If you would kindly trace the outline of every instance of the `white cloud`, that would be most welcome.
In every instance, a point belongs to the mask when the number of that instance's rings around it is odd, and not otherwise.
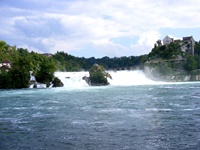
[[[105,39],[94,40],[92,43],[94,48],[98,50],[102,55],[103,56],[117,57],[119,56],[126,55],[128,48],[125,47],[119,44],[114,43],[108,39],[104,38]]]
[[[200,20],[198,19],[200,12],[199,5],[200,7],[200,1],[196,0],[176,0],[178,1],[164,0],[157,1],[149,0],[128,0],[124,1],[120,0],[90,0],[84,1],[80,0],[68,1],[61,0],[48,2],[48,0],[44,0],[41,5],[36,1],[29,1],[19,0],[19,4],[12,4],[0,5],[0,11],[5,13],[0,16],[0,19],[4,21],[0,30],[0,38],[9,39],[9,34],[12,35],[12,40],[22,45],[29,45],[30,48],[41,49],[41,51],[48,52],[64,51],[68,52],[85,50],[89,44],[90,48],[109,56],[131,55],[135,55],[147,53],[150,51],[154,44],[162,36],[159,29],[168,28],[200,28]],[[134,41],[128,47],[120,43],[114,42],[111,39],[120,38],[122,37],[129,37],[131,38],[138,37],[138,41]]]
[[[140,34],[138,42],[136,44],[132,44],[131,47],[131,48],[134,52],[136,56],[137,55],[148,54],[151,50],[158,39],[159,39],[160,35],[157,31],[153,31],[154,30],[150,31],[147,31]]]

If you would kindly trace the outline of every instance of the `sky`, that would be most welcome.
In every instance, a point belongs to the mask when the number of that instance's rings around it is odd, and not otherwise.
[[[149,53],[158,39],[162,39],[167,35],[173,38],[178,39],[188,36],[192,36],[196,41],[200,41],[200,0],[161,0],[157,1],[153,0],[0,0],[0,40],[4,40],[10,45],[15,45],[18,47],[25,48],[31,51],[42,53],[50,53],[54,54],[58,51],[63,51],[74,56],[87,58],[92,57],[100,58],[106,56],[110,57],[133,56],[137,56]]]

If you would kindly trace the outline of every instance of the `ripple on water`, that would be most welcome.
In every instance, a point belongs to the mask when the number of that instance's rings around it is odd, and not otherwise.
[[[98,112],[101,113],[124,113],[127,111],[125,109],[117,108],[108,108],[110,109],[106,108],[108,109],[99,109]]]
[[[149,111],[153,111],[157,112],[162,111],[167,112],[168,111],[172,111],[172,109],[166,108],[147,108],[144,110]]]
[[[98,126],[113,125],[119,125],[124,123],[124,121],[91,121],[79,120],[76,120],[72,121],[72,124],[81,125],[87,125]]]
[[[200,110],[200,108],[185,108],[187,109],[183,109],[183,111],[195,111]]]
[[[32,130],[31,128],[26,126],[27,123],[28,125],[28,121],[24,118],[0,118],[0,123],[1,123],[5,125],[7,125],[3,128],[2,128],[3,126],[1,127],[2,131],[1,129],[1,132],[6,132],[6,129],[9,128],[10,132],[17,132],[19,130],[27,131],[31,131]]]

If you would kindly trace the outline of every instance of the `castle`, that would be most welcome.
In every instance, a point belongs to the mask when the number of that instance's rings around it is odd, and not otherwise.
[[[168,45],[173,42],[179,43],[181,47],[181,50],[186,53],[188,53],[192,55],[194,55],[194,49],[195,41],[192,36],[187,37],[183,37],[183,39],[181,40],[175,40],[172,38],[171,38],[167,35],[163,40],[163,45]]]

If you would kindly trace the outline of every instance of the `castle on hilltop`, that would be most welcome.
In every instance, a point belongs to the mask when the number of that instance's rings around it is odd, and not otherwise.
[[[182,40],[175,40],[172,38],[171,38],[167,35],[163,40],[163,45],[168,45],[173,42],[179,43],[182,51],[186,53],[188,53],[192,55],[194,55],[194,49],[195,41],[192,36],[187,37],[183,37]]]

